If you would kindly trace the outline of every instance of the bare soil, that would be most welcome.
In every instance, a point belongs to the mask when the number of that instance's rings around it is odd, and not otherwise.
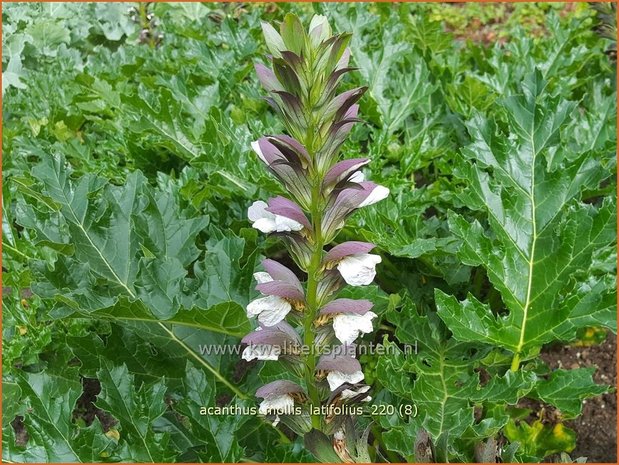
[[[615,388],[613,392],[594,398],[585,401],[582,416],[565,424],[575,430],[577,435],[577,448],[570,454],[573,458],[586,457],[588,462],[607,463],[617,463],[617,342],[615,336],[609,333],[606,341],[598,345],[587,347],[559,346],[550,347],[542,353],[542,357],[553,369],[560,368],[570,369],[595,366],[596,370],[593,378],[597,383],[610,385]]]

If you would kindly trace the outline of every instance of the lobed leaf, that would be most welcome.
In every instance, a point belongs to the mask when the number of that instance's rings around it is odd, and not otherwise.
[[[458,215],[450,216],[450,229],[464,241],[458,255],[465,264],[484,267],[493,286],[500,292],[507,314],[495,315],[486,304],[481,303],[471,296],[461,304],[437,291],[436,297],[439,314],[458,339],[464,341],[478,340],[505,348],[513,353],[515,369],[521,356],[528,359],[545,343],[557,338],[574,339],[576,327],[599,323],[614,330],[614,317],[607,308],[606,296],[614,295],[614,289],[601,285],[589,302],[599,304],[589,309],[590,318],[584,317],[578,304],[583,294],[577,289],[586,283],[595,251],[613,245],[615,238],[615,205],[610,199],[596,205],[582,203],[585,189],[594,189],[610,174],[598,159],[591,157],[588,152],[571,154],[561,142],[561,130],[575,106],[571,103],[550,98],[545,92],[546,83],[538,72],[528,76],[522,87],[522,95],[508,97],[503,103],[509,131],[504,135],[494,122],[478,116],[468,126],[474,142],[462,151],[466,159],[459,173],[470,187],[462,196],[469,208],[483,211],[488,217],[489,230],[485,231],[481,224]]]

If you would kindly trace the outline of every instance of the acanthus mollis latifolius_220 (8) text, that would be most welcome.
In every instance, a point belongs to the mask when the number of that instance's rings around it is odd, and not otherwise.
[[[283,364],[298,381],[279,379],[263,386],[255,393],[261,400],[259,411],[275,423],[283,422],[297,434],[304,435],[308,446],[314,453],[328,442],[336,445],[345,441],[352,421],[350,416],[336,413],[346,410],[329,407],[360,404],[371,399],[359,361],[355,357],[355,342],[362,334],[373,332],[373,303],[366,299],[338,298],[339,291],[346,286],[365,286],[373,282],[381,256],[371,253],[375,244],[357,241],[349,241],[332,245],[350,215],[387,197],[390,190],[365,179],[362,168],[370,162],[368,158],[349,158],[339,152],[353,125],[358,121],[358,101],[366,91],[365,86],[338,93],[341,77],[355,69],[349,66],[351,34],[333,34],[326,17],[314,15],[307,31],[296,16],[287,14],[278,32],[271,24],[263,23],[262,28],[269,52],[268,65],[255,63],[256,75],[269,95],[265,98],[281,119],[288,134],[266,135],[252,143],[252,149],[284,187],[287,195],[254,202],[246,212],[253,227],[266,234],[277,236],[285,245],[293,261],[306,277],[305,283],[288,267],[267,257],[262,263],[263,271],[255,272],[256,289],[262,295],[247,305],[247,316],[257,321],[258,327],[242,340],[247,346],[241,356],[246,360],[263,360]],[[349,452],[334,448],[342,460]],[[301,415],[291,413],[299,406],[305,406]],[[357,456],[351,459],[364,459],[362,447]]]

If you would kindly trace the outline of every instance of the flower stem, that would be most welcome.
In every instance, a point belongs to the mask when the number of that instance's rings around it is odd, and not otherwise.
[[[305,362],[306,371],[305,376],[308,393],[312,405],[311,420],[313,428],[321,430],[321,415],[314,413],[314,409],[320,408],[321,402],[315,378],[315,372],[317,351],[315,347],[315,329],[313,325],[318,311],[318,285],[320,278],[324,241],[322,233],[322,187],[323,177],[317,168],[316,155],[316,127],[313,115],[314,102],[311,101],[312,89],[308,89],[307,99],[304,103],[306,121],[308,125],[305,132],[304,144],[311,156],[313,165],[310,171],[312,189],[310,219],[312,225],[314,242],[312,254],[308,270],[308,276],[306,294],[307,309],[304,324],[304,344],[308,350]],[[313,69],[315,56],[309,56],[310,69]],[[309,82],[313,83],[317,81],[312,78]]]
[[[311,212],[311,220],[314,231],[314,248],[308,270],[307,293],[306,291],[307,310],[304,325],[304,344],[308,350],[305,363],[306,369],[306,381],[308,392],[311,402],[313,408],[320,408],[320,399],[314,376],[316,361],[316,351],[314,346],[315,336],[313,325],[318,309],[318,298],[317,294],[321,262],[322,261],[323,241],[321,227],[322,214],[320,206],[321,184],[321,179],[317,176],[313,181]],[[321,426],[321,416],[313,413],[311,415],[312,426],[318,430]]]

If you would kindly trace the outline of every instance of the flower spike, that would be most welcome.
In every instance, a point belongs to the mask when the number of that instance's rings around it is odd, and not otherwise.
[[[255,67],[258,79],[268,94],[266,101],[280,116],[288,134],[264,136],[252,143],[252,149],[287,192],[266,201],[257,201],[248,209],[248,217],[254,228],[282,240],[297,267],[307,278],[303,285],[296,272],[269,258],[262,262],[263,270],[254,274],[260,296],[247,305],[248,317],[257,319],[261,326],[242,340],[249,345],[242,354],[246,360],[278,360],[283,356],[302,362],[303,381],[281,380],[263,386],[256,394],[261,397],[260,412],[266,413],[295,405],[301,395],[313,408],[299,416],[282,416],[282,422],[304,435],[312,428],[331,434],[336,430],[329,427],[333,415],[315,413],[317,407],[369,400],[369,386],[362,383],[364,376],[359,362],[355,357],[355,339],[373,331],[373,320],[378,318],[369,300],[337,298],[337,294],[345,285],[364,286],[373,282],[381,256],[370,253],[375,246],[367,242],[350,241],[329,247],[347,219],[356,209],[372,205],[388,196],[387,188],[366,180],[362,170],[371,162],[367,157],[342,158],[339,151],[358,118],[360,100],[368,88],[362,87],[341,91],[338,87],[344,75],[355,70],[351,65],[350,33],[334,34],[325,16],[315,15],[306,31],[297,16],[286,14],[278,30],[265,22],[262,26],[269,55],[270,68],[258,62]],[[341,343],[334,352],[321,352],[333,343]],[[294,329],[287,321],[299,322],[300,328]],[[298,349],[302,339],[304,344],[303,350]]]

